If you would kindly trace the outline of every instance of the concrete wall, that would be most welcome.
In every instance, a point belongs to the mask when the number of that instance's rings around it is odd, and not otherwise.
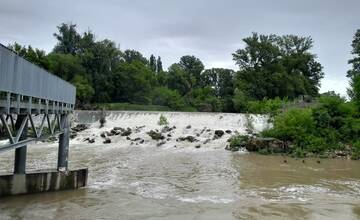
[[[82,187],[86,187],[87,181],[88,169],[80,169],[76,170],[64,172],[60,172],[56,170],[33,172],[25,174],[4,175],[0,176],[0,197],[8,196],[12,195],[29,194],[33,193],[48,192],[62,190],[76,189]]]

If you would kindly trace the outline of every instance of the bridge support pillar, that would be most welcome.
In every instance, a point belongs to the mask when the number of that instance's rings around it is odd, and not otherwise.
[[[26,170],[26,159],[27,151],[27,147],[26,145],[16,149],[15,152],[14,174],[25,174]],[[26,119],[27,115],[18,115],[18,117],[15,124],[15,129],[19,131],[20,130],[21,132],[21,127],[24,120],[28,120]],[[27,138],[28,122],[26,121],[25,126],[20,136],[19,140],[24,140]]]
[[[59,171],[63,171],[68,169],[68,161],[69,147],[70,131],[70,127],[69,123],[68,116],[67,114],[62,114],[60,118],[60,125],[61,125],[63,129],[63,133],[59,136],[59,140],[58,159],[58,169]]]

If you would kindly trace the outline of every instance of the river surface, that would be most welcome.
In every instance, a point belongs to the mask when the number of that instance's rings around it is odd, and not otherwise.
[[[114,219],[207,219],[360,219],[360,162],[340,159],[316,161],[308,158],[304,163],[300,160],[285,158],[280,156],[264,156],[242,152],[233,153],[224,150],[226,138],[212,141],[209,145],[203,145],[199,150],[189,143],[176,144],[176,141],[170,141],[162,146],[156,146],[156,142],[146,139],[144,144],[132,144],[124,138],[114,138],[112,144],[106,145],[100,143],[98,133],[120,123],[133,127],[141,122],[150,128],[154,123],[143,116],[129,116],[125,114],[109,120],[114,122],[101,130],[93,123],[92,128],[79,135],[79,137],[71,142],[69,168],[89,168],[88,186],[84,189],[60,192],[4,198],[0,199],[0,219]],[[41,143],[28,148],[27,170],[34,170],[56,167],[57,155],[57,144]],[[181,116],[168,116],[170,124],[177,124],[177,134],[195,133],[203,127],[196,127],[196,120],[174,119]],[[213,126],[231,129],[240,126],[230,122],[240,123],[239,116],[219,115],[205,116],[220,119]],[[0,155],[0,172],[12,171],[14,152],[10,151]],[[93,135],[97,138],[95,144],[83,143],[82,138]],[[180,127],[193,122],[191,130]],[[131,137],[141,136],[145,137],[144,133],[139,132]],[[148,118],[158,118],[158,115],[149,114]],[[255,123],[266,123],[258,118]],[[199,139],[207,137],[202,134]]]

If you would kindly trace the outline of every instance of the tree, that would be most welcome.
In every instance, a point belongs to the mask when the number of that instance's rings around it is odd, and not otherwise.
[[[79,58],[70,54],[69,54],[52,53],[48,55],[49,68],[47,69],[52,73],[67,81],[72,81],[73,79],[76,75],[80,75],[82,76],[86,75],[86,72],[83,66],[82,66]]]
[[[123,55],[123,59],[124,58],[126,62],[130,63],[136,61],[142,62],[142,63],[147,65],[148,64],[148,60],[139,52],[135,50],[125,50]]]
[[[19,44],[15,42],[14,44],[7,46],[14,51],[20,56],[33,63],[45,69],[48,69],[48,61],[46,56],[46,52],[44,50],[36,49],[38,48],[33,49],[30,45],[26,47]]]
[[[320,80],[324,77],[321,64],[316,61],[316,56],[308,51],[312,48],[313,42],[310,37],[302,37],[291,35],[280,36],[272,35],[259,35],[254,32],[251,37],[243,39],[246,45],[245,48],[237,50],[233,55],[234,60],[240,69],[236,75],[236,87],[251,98],[261,100],[264,98],[273,98],[278,97],[283,98],[288,97],[291,99],[296,98],[301,95],[306,95],[317,96],[320,85]]]
[[[355,86],[356,80],[355,80],[358,75],[360,75],[360,28],[355,34],[353,39],[352,46],[353,49],[352,50],[353,58],[348,61],[348,63],[352,65],[352,69],[347,72],[347,76],[350,80],[350,87],[348,90],[348,94],[352,99],[355,98],[356,94],[354,93],[356,92],[355,90],[356,84]]]
[[[123,63],[119,65],[114,74],[113,80],[115,88],[116,88],[114,92],[113,101],[120,102],[127,102],[134,103],[149,104],[150,100],[150,94],[154,84],[155,84],[155,80],[154,76],[152,72],[148,66],[139,61],[135,61],[130,63]]]
[[[159,73],[163,71],[162,63],[161,58],[159,55],[156,62],[156,65],[157,73]]]
[[[76,75],[72,81],[72,84],[76,87],[76,91],[77,101],[81,103],[80,104],[84,103],[88,103],[92,100],[91,99],[95,93],[94,89],[92,87],[89,82],[85,77],[80,75]]]
[[[183,96],[189,92],[191,88],[191,84],[188,80],[188,75],[182,67],[178,64],[174,64],[169,67],[169,68],[167,80],[168,86],[171,89],[176,90]]]
[[[173,110],[180,110],[184,108],[185,106],[185,102],[183,98],[178,92],[179,91],[169,89],[165,87],[158,87],[154,89],[152,93],[152,104],[157,105],[167,106],[171,108]]]
[[[154,55],[152,55],[150,56],[149,65],[151,70],[156,73],[157,72],[156,69],[157,69],[156,64],[156,59]]]
[[[195,56],[191,56],[187,55],[180,58],[179,66],[185,71],[187,75],[187,79],[190,84],[190,88],[194,88],[200,85],[200,77],[201,73],[204,69],[204,66],[200,59],[196,58]]]
[[[214,68],[212,69],[208,69],[204,71],[201,75],[201,86],[204,87],[209,86],[214,89],[215,95],[221,100],[223,109],[222,110],[226,112],[230,112],[234,111],[232,98],[233,98],[234,85],[233,84],[235,72],[230,69]]]
[[[76,24],[70,24],[63,23],[59,26],[57,26],[58,30],[58,33],[53,33],[54,37],[59,41],[53,50],[53,52],[58,53],[70,54],[75,55],[78,51],[81,38],[80,34],[78,34],[76,28]]]

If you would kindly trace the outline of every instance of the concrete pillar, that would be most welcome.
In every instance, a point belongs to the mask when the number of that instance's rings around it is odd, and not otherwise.
[[[70,127],[69,123],[68,116],[67,114],[62,114],[60,118],[60,123],[63,127],[63,129],[64,133],[59,136],[59,140],[58,159],[58,170],[60,171],[67,170],[68,166],[68,161],[69,145],[70,131]]]
[[[25,146],[18,148],[15,151],[15,156],[14,173],[17,174],[25,174],[26,166],[26,161],[27,147],[25,144]],[[26,117],[28,115],[18,115],[15,125],[15,129],[18,131],[20,128],[23,121]],[[23,131],[19,139],[19,141],[24,140],[27,138],[28,128],[28,123],[27,121]]]

